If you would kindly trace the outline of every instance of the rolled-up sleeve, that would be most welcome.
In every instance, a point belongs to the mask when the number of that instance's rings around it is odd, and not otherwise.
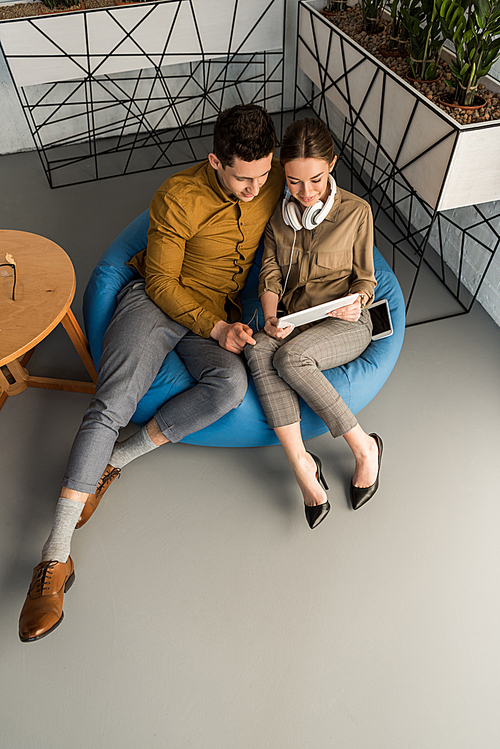
[[[276,251],[277,247],[273,229],[269,221],[265,229],[264,240],[264,247],[261,270],[259,277],[259,282],[258,293],[259,297],[266,292],[270,291],[276,294],[281,298],[282,292],[282,271],[280,265],[278,264]]]
[[[352,275],[349,289],[349,293],[365,293],[368,297],[367,305],[373,301],[376,282],[374,272],[373,249],[373,223],[372,212],[368,207],[364,207],[364,214],[359,226],[354,240],[353,249]]]

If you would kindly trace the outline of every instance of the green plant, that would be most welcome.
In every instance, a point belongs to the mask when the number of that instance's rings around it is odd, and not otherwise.
[[[52,10],[61,5],[70,8],[76,5],[79,5],[80,0],[42,0],[43,4],[47,7]]]
[[[465,107],[473,104],[476,90],[480,78],[486,75],[500,54],[500,3],[496,0],[437,0],[440,11],[441,24],[444,36],[453,43],[456,59],[449,64],[454,82],[447,82],[450,86],[454,86],[456,103]]]
[[[438,63],[444,42],[441,27],[438,0],[411,0],[400,8],[403,25],[407,34],[409,50],[409,63],[413,78],[424,80],[430,80],[436,77]]]
[[[369,33],[374,33],[379,30],[381,14],[386,0],[360,0],[363,20],[363,29]]]
[[[390,39],[388,45],[388,49],[404,53],[406,46],[406,41],[408,37],[407,33],[402,21],[402,9],[407,7],[409,0],[393,0],[390,4],[391,14],[391,28]]]
[[[389,49],[394,49],[399,46],[399,41],[401,22],[401,16],[399,10],[399,0],[392,0],[390,5],[391,11],[391,33],[390,40],[388,45]]]

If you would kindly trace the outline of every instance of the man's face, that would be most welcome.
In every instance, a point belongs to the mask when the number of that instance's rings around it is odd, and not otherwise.
[[[250,202],[257,195],[267,179],[271,169],[272,153],[263,159],[247,162],[235,156],[232,166],[223,167],[216,155],[212,153],[209,156],[209,160],[212,166],[216,171],[217,178],[221,188],[227,196],[245,202]]]

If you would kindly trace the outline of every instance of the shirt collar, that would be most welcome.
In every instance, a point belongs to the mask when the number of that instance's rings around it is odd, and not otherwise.
[[[330,222],[335,223],[337,219],[341,204],[341,191],[337,184],[337,187],[333,205],[329,213],[325,218],[325,220]]]
[[[216,171],[208,161],[207,166],[207,171],[209,184],[216,194],[218,196],[225,202],[234,204],[238,201],[229,197],[222,189],[217,179]]]

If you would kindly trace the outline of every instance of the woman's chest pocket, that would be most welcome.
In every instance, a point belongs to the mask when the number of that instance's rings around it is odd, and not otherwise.
[[[352,261],[353,255],[352,250],[339,249],[334,251],[318,252],[311,255],[310,262],[310,276],[316,278],[326,278],[330,279],[345,278],[350,276],[352,272]]]
[[[286,273],[291,265],[296,265],[299,261],[303,254],[301,250],[294,248],[292,252],[292,247],[279,247],[276,252],[277,261],[283,271]]]

